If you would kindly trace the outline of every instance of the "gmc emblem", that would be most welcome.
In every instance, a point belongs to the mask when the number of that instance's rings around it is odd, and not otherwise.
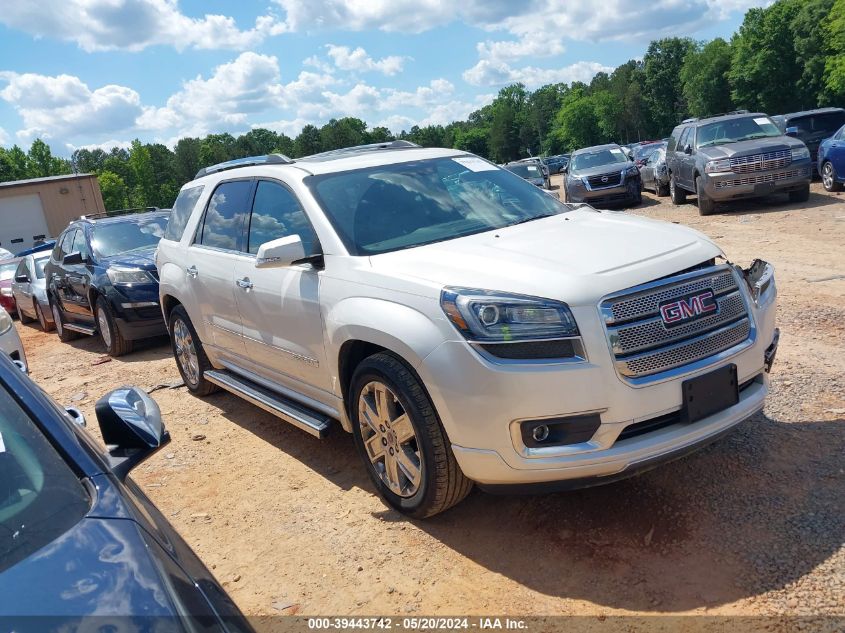
[[[709,289],[704,291],[695,293],[660,304],[659,309],[664,324],[670,327],[683,324],[702,317],[719,310],[715,300],[713,291]]]

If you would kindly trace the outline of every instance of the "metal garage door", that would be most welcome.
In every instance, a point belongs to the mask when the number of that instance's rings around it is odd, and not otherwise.
[[[4,198],[0,198],[0,246],[14,253],[32,247],[36,240],[48,237],[48,230],[39,194],[31,194]]]

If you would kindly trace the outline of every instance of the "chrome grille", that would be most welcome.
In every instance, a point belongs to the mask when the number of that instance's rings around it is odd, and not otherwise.
[[[763,175],[753,176],[736,179],[718,181],[714,184],[716,188],[722,188],[746,185],[770,182],[775,182],[801,176],[809,175],[809,170],[805,169],[799,169],[783,172],[771,173]]]
[[[618,373],[626,378],[648,380],[651,376],[719,354],[750,340],[752,325],[744,298],[732,269],[723,265],[661,279],[606,298],[600,306]],[[660,314],[661,304],[707,290],[712,290],[717,308],[716,312],[670,327],[665,325]]]
[[[788,149],[734,158],[730,158],[731,169],[736,173],[745,173],[782,168],[788,166],[791,162],[791,150]]]
[[[622,175],[621,171],[602,174],[587,177],[587,182],[592,189],[597,189],[617,186],[621,183]]]

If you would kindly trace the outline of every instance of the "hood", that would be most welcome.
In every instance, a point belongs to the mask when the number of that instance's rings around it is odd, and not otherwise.
[[[419,247],[371,257],[372,266],[386,275],[402,275],[422,281],[437,288],[448,285],[487,289],[560,299],[574,305],[593,305],[606,294],[674,273],[720,255],[720,249],[701,233],[684,226],[613,212],[598,212],[588,207],[506,228]]]
[[[583,169],[570,170],[570,175],[577,177],[586,177],[604,174],[615,173],[626,170],[630,167],[636,164],[632,161],[625,162],[620,162]]]
[[[131,268],[138,268],[146,270],[155,270],[155,255],[157,246],[153,246],[146,249],[117,254],[100,260],[100,264],[105,267],[117,266]]]
[[[785,136],[774,137],[749,140],[697,149],[697,152],[710,159],[731,158],[790,149],[801,147],[805,144],[800,140]]]
[[[110,616],[142,615],[153,617],[168,617],[178,613],[170,599],[169,591],[149,553],[149,549],[135,521],[85,518],[60,537],[22,561],[0,574],[0,593],[5,597],[0,603],[0,617],[28,616],[35,615],[68,618],[93,615]]]

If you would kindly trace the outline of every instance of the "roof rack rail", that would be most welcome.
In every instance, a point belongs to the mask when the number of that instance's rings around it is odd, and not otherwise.
[[[699,120],[699,117],[691,117],[689,118],[684,119],[680,122],[683,124],[695,122]]]
[[[79,216],[78,220],[92,220],[108,218],[118,216],[149,212],[164,211],[158,207],[138,207],[136,208],[131,208],[86,214]]]
[[[271,164],[291,164],[294,162],[291,158],[279,153],[240,158],[205,167],[200,169],[195,176],[195,179],[214,173],[230,169],[247,166]]]
[[[325,159],[374,151],[385,150],[394,150],[420,148],[421,146],[412,142],[404,140],[395,140],[380,143],[376,143],[354,146],[327,151],[303,157],[301,160],[314,160]]]

